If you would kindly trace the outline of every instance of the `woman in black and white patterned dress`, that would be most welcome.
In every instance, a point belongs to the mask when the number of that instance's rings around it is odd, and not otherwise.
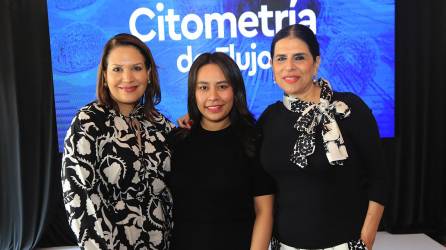
[[[98,72],[97,91],[97,100],[81,108],[74,118],[65,138],[62,171],[63,197],[70,225],[77,238],[79,246],[84,249],[168,249],[171,226],[172,208],[172,197],[165,183],[165,176],[170,170],[170,153],[165,143],[166,134],[173,128],[173,124],[155,109],[160,100],[160,88],[155,63],[148,47],[136,37],[128,34],[119,34],[109,40],[105,46]]]

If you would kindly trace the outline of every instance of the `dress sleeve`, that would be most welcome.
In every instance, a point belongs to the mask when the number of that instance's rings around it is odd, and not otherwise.
[[[388,170],[384,164],[382,147],[378,127],[375,119],[370,108],[358,97],[352,94],[352,113],[355,117],[355,122],[358,128],[355,134],[355,146],[358,147],[358,151],[360,155],[361,163],[364,167],[365,173],[364,172],[367,187],[368,199],[379,203],[385,205],[387,199],[388,187],[387,189],[388,177]]]
[[[255,196],[259,196],[273,194],[276,192],[275,184],[271,176],[267,173],[266,172],[260,164],[260,160],[254,160],[253,159],[251,168],[252,172],[252,195]]]
[[[262,113],[256,123],[256,132],[259,134],[255,141],[256,147],[256,152],[255,156],[250,159],[251,168],[252,174],[252,192],[253,196],[258,196],[272,194],[276,193],[276,188],[275,183],[272,177],[266,172],[261,164],[260,159],[260,149],[262,141],[263,135],[263,128],[265,121],[268,117],[272,106],[268,106]]]
[[[97,159],[96,146],[96,135],[97,128],[90,116],[87,112],[81,111],[74,118],[65,138],[64,145],[64,151],[62,161],[62,170],[61,175],[63,191],[63,198],[65,206],[69,219],[69,223],[71,228],[75,234],[79,245],[83,249],[105,249],[109,248],[103,232],[101,226],[102,219],[100,213],[102,205],[100,195],[97,191],[98,181],[96,174]]]
[[[160,117],[159,123],[163,126],[163,130],[162,131],[167,135],[176,127],[174,123],[173,123],[166,117],[163,114],[159,113],[159,119]]]
[[[260,157],[260,151],[261,145],[263,138],[261,125],[257,124],[257,130],[256,128],[257,135],[254,141],[256,149],[254,156],[250,157],[249,160],[252,173],[251,175],[252,177],[252,196],[258,196],[272,194],[276,193],[276,188],[275,183],[272,177],[266,172],[261,164]]]
[[[272,105],[271,105],[267,107],[262,113],[259,117],[256,123],[256,126],[259,131],[261,131],[265,122],[266,119],[268,119],[269,114],[271,111]]]

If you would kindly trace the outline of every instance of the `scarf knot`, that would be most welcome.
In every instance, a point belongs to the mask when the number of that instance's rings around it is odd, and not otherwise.
[[[329,83],[325,80],[321,78],[314,83],[322,88],[319,104],[304,101],[285,95],[284,98],[284,105],[291,111],[297,113],[298,119],[293,127],[298,131],[299,135],[292,152],[290,160],[299,167],[304,168],[308,166],[307,157],[315,152],[315,129],[318,124],[322,124],[322,136],[325,152],[330,165],[343,165],[343,161],[348,158],[348,155],[341,132],[335,118],[344,119],[350,115],[350,109],[343,101],[331,101],[333,93]]]

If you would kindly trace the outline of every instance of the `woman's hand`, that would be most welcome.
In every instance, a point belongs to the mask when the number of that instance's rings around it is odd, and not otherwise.
[[[190,129],[193,123],[194,122],[190,119],[189,114],[185,114],[185,115],[177,119],[178,126],[181,128],[185,128]]]
[[[368,250],[372,250],[372,249],[381,219],[384,210],[384,206],[378,203],[373,201],[369,201],[369,204],[366,217],[361,231],[361,239],[365,244]]]

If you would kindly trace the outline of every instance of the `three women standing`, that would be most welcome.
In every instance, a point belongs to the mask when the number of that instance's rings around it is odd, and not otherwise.
[[[188,112],[195,123],[191,131],[176,134],[173,139],[174,165],[170,181],[175,201],[175,225],[172,249],[265,249],[269,237],[271,224],[272,185],[260,165],[274,178],[277,188],[274,217],[274,249],[372,249],[386,199],[386,171],[381,160],[380,141],[376,122],[370,110],[360,98],[353,94],[333,91],[327,80],[315,78],[320,62],[319,45],[315,36],[309,28],[297,24],[286,27],[277,33],[271,45],[271,61],[275,80],[284,93],[283,101],[270,105],[259,118],[258,126],[262,132],[259,165],[256,146],[259,139],[253,127],[254,121],[247,108],[243,79],[235,63],[222,53],[203,54],[194,62],[189,75]],[[144,44],[128,35],[118,36],[107,43],[99,72],[98,101],[84,107],[76,116],[66,136],[63,167],[64,200],[70,217],[70,224],[81,246],[107,248],[142,248],[147,241],[151,249],[168,249],[171,224],[172,198],[165,184],[171,154],[165,144],[165,137],[174,126],[153,108],[160,95],[155,65],[152,56]]]

